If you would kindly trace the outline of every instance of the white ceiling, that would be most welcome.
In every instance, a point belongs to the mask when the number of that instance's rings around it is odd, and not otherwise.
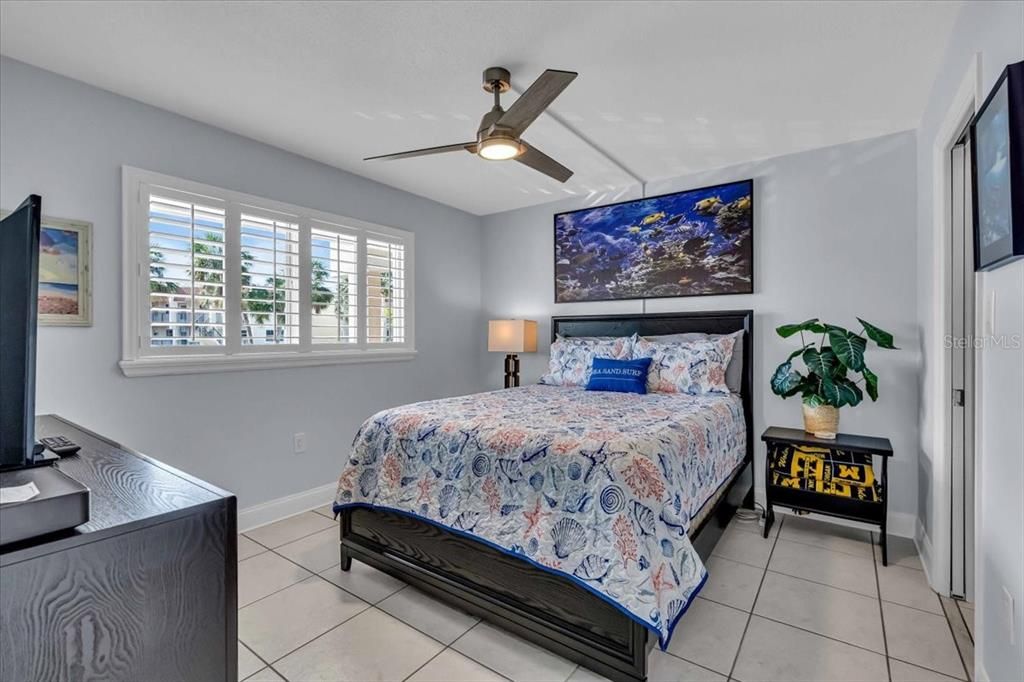
[[[960,2],[696,2],[692,3],[502,2],[462,3],[0,2],[0,53],[475,213],[486,214],[546,202],[576,194],[604,202],[635,181],[550,117],[540,117],[524,138],[577,172],[565,186],[513,162],[486,162],[466,153],[387,162],[362,162],[364,156],[470,140],[490,101],[479,85],[484,66],[508,66],[520,92],[546,67],[579,71],[580,75],[551,107],[559,116],[647,181],[916,127]]]

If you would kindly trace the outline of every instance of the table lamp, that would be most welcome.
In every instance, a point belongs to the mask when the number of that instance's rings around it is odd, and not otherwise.
[[[505,365],[504,388],[519,387],[519,362],[518,353],[527,352],[537,352],[537,322],[532,320],[506,319],[504,320],[490,320],[488,328],[488,352],[506,352]]]

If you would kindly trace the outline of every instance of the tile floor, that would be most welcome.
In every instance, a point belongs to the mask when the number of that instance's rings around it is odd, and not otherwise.
[[[968,680],[973,664],[973,610],[970,605],[939,598],[927,585],[912,541],[890,537],[890,566],[882,567],[870,533],[798,517],[782,516],[766,540],[755,523],[733,520],[708,563],[710,579],[679,626],[666,653],[654,649],[649,658],[650,682],[794,680],[918,681]],[[578,682],[604,679],[586,669],[440,603],[393,578],[356,561],[348,573],[339,569],[337,528],[326,506],[248,532],[239,537],[239,680],[461,682],[503,680]]]

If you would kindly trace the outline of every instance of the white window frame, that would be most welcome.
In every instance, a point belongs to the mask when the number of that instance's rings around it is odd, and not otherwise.
[[[122,170],[122,358],[119,365],[126,377],[134,377],[409,360],[415,358],[415,246],[412,232],[309,209],[123,165]],[[191,196],[190,201],[205,200],[225,210],[225,298],[226,341],[224,346],[178,346],[155,348],[149,347],[149,194],[152,187],[173,197]],[[275,346],[241,346],[241,269],[240,214],[248,209],[257,214],[277,213],[299,225],[300,269],[300,343]],[[312,343],[310,294],[312,265],[310,248],[311,226],[315,220],[319,229],[337,225],[338,231],[358,237],[357,261],[361,279],[358,291],[358,341],[354,343]],[[365,242],[367,234],[396,240],[405,247],[405,326],[403,343],[374,344],[366,343]]]

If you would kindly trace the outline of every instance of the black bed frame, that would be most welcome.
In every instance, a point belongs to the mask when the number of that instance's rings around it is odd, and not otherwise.
[[[647,653],[656,641],[646,628],[606,602],[568,580],[542,570],[484,544],[416,519],[371,507],[350,507],[341,512],[341,568],[348,571],[354,558],[390,574],[431,595],[618,682],[641,682],[647,678]],[[647,336],[690,332],[725,333],[744,330],[742,387],[741,392],[747,432],[745,458],[710,514],[689,535],[698,554],[706,560],[738,506],[753,507],[753,370],[753,312],[749,310],[734,311],[612,315],[565,316],[552,318],[552,336],[628,336],[634,333]],[[680,627],[685,631],[685,616]]]

